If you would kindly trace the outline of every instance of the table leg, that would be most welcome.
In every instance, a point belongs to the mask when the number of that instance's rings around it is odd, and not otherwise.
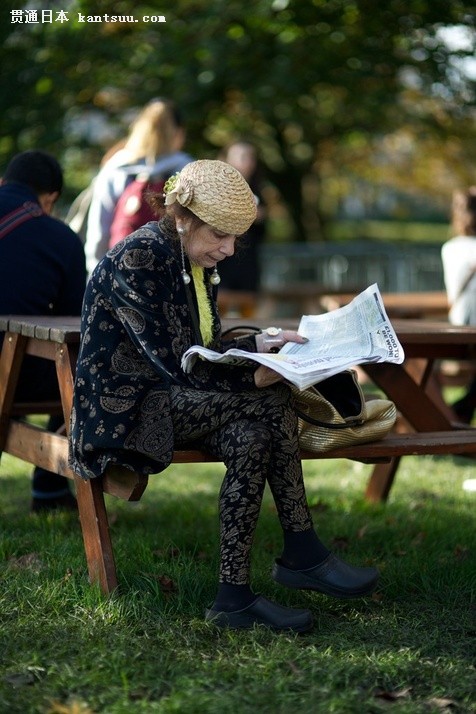
[[[400,462],[400,457],[395,457],[388,463],[378,464],[373,468],[372,473],[368,481],[365,496],[366,500],[373,503],[385,502],[387,499],[395,478]]]
[[[57,346],[55,356],[56,369],[58,380],[65,422],[66,433],[68,433],[73,401],[74,379],[78,350],[78,345],[68,345],[64,343]]]
[[[398,365],[390,363],[382,363],[380,364],[361,365],[373,382],[382,389],[389,399],[393,400],[398,410],[409,424],[417,431],[445,431],[450,430],[454,427],[446,415],[441,411],[427,392],[426,387],[432,371],[427,366],[423,371],[421,367],[417,370],[421,377],[420,383],[409,372],[414,370],[415,364],[407,369],[407,365]]]
[[[105,503],[102,479],[92,479],[87,481],[75,475],[74,479],[80,520],[90,582],[97,583],[104,594],[109,594],[117,588],[117,578],[112,543],[110,535],[107,510]],[[74,378],[77,355],[77,345],[59,344],[56,350],[55,359],[65,421],[66,432],[68,433],[73,400]]]
[[[433,360],[409,360],[404,366],[388,363],[363,365],[363,369],[370,377],[396,405],[397,409],[409,425],[417,431],[445,431],[453,428],[449,413],[441,408],[441,403],[439,399],[435,399],[435,386],[432,372]],[[383,502],[387,500],[400,463],[400,457],[392,459],[388,464],[377,464],[374,468],[368,482],[365,497],[371,502]]]
[[[108,521],[101,479],[84,480],[76,475],[75,480],[80,519],[90,582],[97,583],[104,594],[110,594],[118,585],[112,543],[109,530]]]
[[[10,420],[10,416],[22,361],[25,353],[28,339],[18,334],[10,333],[6,332],[4,339],[2,349],[0,356],[0,455],[3,450],[7,439]]]

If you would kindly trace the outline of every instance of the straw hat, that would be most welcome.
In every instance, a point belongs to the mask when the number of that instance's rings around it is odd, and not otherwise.
[[[199,160],[187,164],[181,171],[166,182],[165,189],[165,205],[171,205],[176,201],[187,208],[208,225],[226,234],[240,235],[248,229],[257,216],[256,199],[248,184],[239,171],[225,162],[217,160]]]

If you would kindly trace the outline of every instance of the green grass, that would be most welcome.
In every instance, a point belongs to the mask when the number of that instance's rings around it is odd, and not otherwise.
[[[384,220],[366,219],[364,220],[333,220],[328,227],[328,239],[335,241],[373,240],[387,242],[410,242],[437,244],[445,242],[451,235],[450,226],[446,223],[399,220]],[[293,234],[293,228],[289,221],[280,218],[276,220],[270,219],[268,229],[268,242],[289,243],[289,236]],[[320,240],[316,233],[310,230],[309,241]]]
[[[262,628],[245,632],[221,632],[203,621],[204,608],[213,600],[218,560],[216,499],[223,470],[222,465],[174,466],[154,478],[139,505],[107,500],[120,582],[119,593],[107,599],[88,584],[78,518],[69,514],[29,515],[29,467],[5,454],[0,466],[2,493],[0,509],[0,712],[11,714],[128,714],[145,713],[268,714],[372,713],[413,714],[444,711],[475,712],[475,514],[476,494],[463,491],[462,482],[474,475],[474,462],[462,458],[405,457],[387,505],[369,505],[362,496],[371,467],[344,461],[306,462],[306,485],[320,535],[352,563],[374,563],[381,569],[381,584],[374,598],[345,602],[310,593],[288,592],[269,579],[272,560],[280,551],[280,533],[272,501],[267,493],[257,534],[253,572],[255,589],[286,604],[312,608],[316,628],[302,636],[273,633]]]
[[[331,238],[335,240],[349,240],[364,239],[391,242],[400,241],[428,243],[444,243],[451,235],[448,224],[442,223],[419,222],[413,221],[371,220],[349,221],[336,221],[331,228]]]

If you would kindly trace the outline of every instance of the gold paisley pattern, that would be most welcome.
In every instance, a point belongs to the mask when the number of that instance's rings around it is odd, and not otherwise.
[[[145,331],[146,326],[146,322],[144,317],[138,309],[133,308],[119,307],[117,311],[118,316],[123,322],[127,322],[136,334],[140,334]]]
[[[131,249],[124,254],[123,263],[124,267],[130,270],[150,269],[154,262],[154,256],[152,251],[143,249]]]
[[[136,390],[132,387],[126,385],[121,387],[112,395],[104,395],[100,397],[100,404],[104,411],[112,413],[119,413],[127,411],[135,405],[135,394]]]
[[[114,351],[111,356],[111,371],[118,374],[127,375],[144,375],[153,380],[155,373],[151,365],[144,360],[130,342],[121,342]]]
[[[286,530],[303,531],[312,527],[312,520],[306,499],[297,439],[297,424],[291,391],[283,384],[264,389],[229,394],[215,391],[205,391],[176,386],[171,386],[170,395],[172,417],[177,446],[199,445],[224,461],[227,470],[220,492],[220,580],[237,584],[249,583],[251,547],[265,487],[267,481],[274,498],[281,526]]]
[[[134,233],[108,253],[95,270],[87,285],[81,324],[82,335],[78,359],[71,420],[69,462],[73,471],[86,479],[101,476],[108,465],[116,463],[144,474],[159,473],[171,463],[174,447],[197,443],[224,461],[226,472],[219,496],[221,558],[220,579],[239,584],[248,582],[251,546],[266,482],[271,487],[282,528],[294,531],[307,530],[312,524],[306,500],[298,451],[297,422],[290,390],[282,384],[258,391],[253,384],[254,367],[220,365],[199,361],[191,374],[184,375],[181,368],[181,355],[200,338],[195,333],[182,277],[179,246],[169,237],[148,225]],[[205,269],[203,278],[212,310],[212,349],[224,350],[238,342],[221,343],[221,327],[216,305],[216,289],[208,282],[209,274]],[[255,349],[254,337],[239,340],[239,346],[250,351]]]

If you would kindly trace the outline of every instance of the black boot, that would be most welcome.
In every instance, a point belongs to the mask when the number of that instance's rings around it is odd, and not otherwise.
[[[455,413],[460,421],[467,424],[471,424],[474,414],[475,406],[472,402],[473,400],[468,398],[468,395],[465,395],[464,397],[452,404],[452,409]]]
[[[473,417],[476,407],[476,380],[474,380],[470,385],[466,394],[452,405],[453,410],[460,420],[461,422],[469,424],[472,422]]]

